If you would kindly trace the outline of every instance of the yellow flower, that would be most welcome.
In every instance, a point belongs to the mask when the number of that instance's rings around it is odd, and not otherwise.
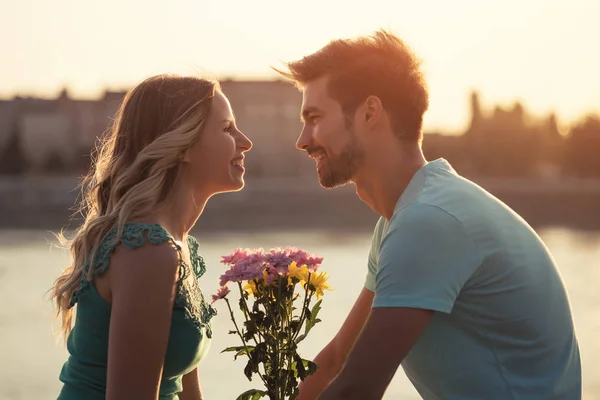
[[[248,293],[248,295],[252,295],[256,296],[259,292],[256,281],[254,280],[250,280],[252,281],[247,281],[247,283],[241,289]]]
[[[308,289],[315,291],[318,299],[320,299],[323,295],[325,290],[333,290],[327,282],[328,276],[326,272],[322,271],[323,272],[314,272],[310,274],[309,287]]]
[[[292,277],[288,276],[287,279],[287,286],[290,287],[294,286],[294,281],[293,283]]]
[[[307,265],[303,265],[300,267],[298,267],[295,261],[288,266],[289,276],[297,278],[298,280],[306,282],[308,278],[309,271]]]

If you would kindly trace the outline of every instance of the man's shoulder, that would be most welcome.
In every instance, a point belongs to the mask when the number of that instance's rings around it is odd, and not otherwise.
[[[380,216],[375,225],[372,236],[372,241],[375,246],[375,244],[379,245],[384,237],[388,227],[388,221],[382,216]]]
[[[416,220],[420,218],[433,218],[440,217],[445,219],[449,216],[464,223],[471,219],[467,216],[483,214],[490,206],[500,202],[474,182],[457,174],[442,170],[443,171],[428,171],[425,175],[420,189],[404,202],[400,204],[395,213],[403,220],[407,219]]]
[[[430,224],[440,220],[459,220],[454,215],[451,208],[442,203],[433,201],[424,198],[422,199],[418,199],[398,209],[393,215],[390,221],[390,227],[396,229],[400,227],[408,228],[412,224]]]

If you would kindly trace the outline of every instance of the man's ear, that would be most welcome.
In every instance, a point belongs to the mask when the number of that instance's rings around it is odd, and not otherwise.
[[[380,98],[376,96],[372,95],[367,97],[364,103],[364,111],[363,115],[364,119],[364,123],[371,126],[376,125],[379,121],[382,115],[383,111],[383,106]]]

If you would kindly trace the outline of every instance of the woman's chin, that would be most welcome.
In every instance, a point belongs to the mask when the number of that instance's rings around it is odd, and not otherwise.
[[[221,191],[223,192],[234,192],[241,191],[245,186],[245,182],[242,176],[238,178],[236,177],[237,178],[233,178],[229,185]]]

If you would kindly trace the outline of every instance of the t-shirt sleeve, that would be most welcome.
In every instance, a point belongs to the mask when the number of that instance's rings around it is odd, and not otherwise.
[[[446,313],[450,313],[457,297],[465,284],[481,264],[482,260],[478,250],[465,231],[461,221],[439,207],[425,204],[415,203],[402,210],[392,218],[388,231],[380,244],[373,307],[406,307],[427,309]]]
[[[382,216],[378,221],[375,227],[372,238],[371,246],[368,257],[368,269],[364,287],[368,290],[375,292],[376,288],[376,283],[377,267],[379,255],[379,250],[385,224],[385,220]]]

